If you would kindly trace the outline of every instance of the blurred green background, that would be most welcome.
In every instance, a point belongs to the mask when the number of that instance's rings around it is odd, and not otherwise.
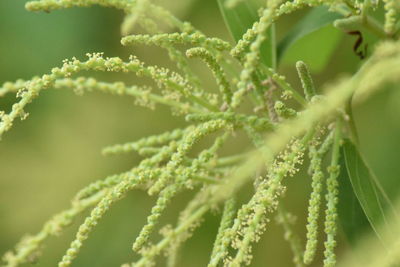
[[[12,248],[24,234],[37,232],[48,218],[69,206],[69,201],[79,189],[93,181],[131,168],[140,158],[135,154],[107,158],[100,155],[101,148],[107,145],[132,141],[144,136],[163,132],[184,124],[183,118],[171,116],[169,110],[161,107],[153,111],[133,105],[133,99],[124,98],[96,93],[89,93],[79,97],[68,91],[47,90],[26,109],[31,114],[26,121],[16,123],[14,128],[6,134],[0,144],[0,255]],[[1,0],[0,5],[0,82],[11,81],[21,78],[26,79],[49,72],[52,67],[61,65],[63,59],[75,56],[83,60],[86,52],[105,52],[105,56],[119,56],[126,59],[132,53],[147,62],[163,66],[170,66],[161,50],[143,47],[125,48],[120,45],[120,25],[123,14],[119,11],[99,8],[63,10],[51,13],[30,13],[24,10],[25,0]],[[394,92],[389,88],[355,110],[356,123],[360,133],[362,152],[384,185],[394,198],[399,182],[400,164],[398,164],[400,147],[399,101],[395,101]],[[84,247],[73,266],[116,266],[136,259],[136,255],[131,251],[131,244],[141,228],[155,200],[137,189],[119,203],[114,206],[97,227]],[[318,89],[343,75],[353,73],[361,63],[352,51],[353,38],[331,27],[326,27],[304,39],[291,48],[285,58],[281,70],[295,87],[299,87],[293,63],[300,58],[311,64]],[[194,1],[170,1],[168,7],[180,17],[191,22],[206,34],[231,40],[214,0]],[[209,214],[204,223],[184,246],[182,253],[181,266],[206,266],[218,225],[219,215]],[[272,221],[267,232],[256,247],[252,266],[291,266],[291,254],[282,236],[282,229]],[[298,216],[296,229],[302,237],[306,233],[304,228],[307,200],[310,189],[310,177],[302,174],[288,180],[288,193],[285,199],[286,208]],[[51,238],[46,244],[43,255],[37,266],[55,266],[69,245],[79,224],[83,220],[83,216],[59,238]],[[177,214],[191,196],[190,192],[177,197],[163,218],[163,222],[174,223]],[[277,26],[279,38],[305,13],[300,12],[283,19]],[[16,98],[10,95],[0,100],[0,110],[8,111]],[[109,80],[121,79],[133,84],[136,78],[131,75],[107,75],[101,78]],[[344,251],[347,247],[344,237],[342,241],[337,251]],[[330,49],[335,49],[332,57],[325,56]],[[237,147],[246,146],[238,142]]]

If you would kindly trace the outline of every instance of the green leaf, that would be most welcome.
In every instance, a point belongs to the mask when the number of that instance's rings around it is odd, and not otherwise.
[[[226,0],[218,0],[218,4],[226,25],[230,32],[233,38],[236,43],[241,39],[243,35],[259,18],[257,11],[261,6],[258,0],[249,0],[238,3],[235,7],[231,8],[227,8],[225,5]],[[268,30],[268,36],[261,46],[260,51],[260,57],[262,63],[269,67],[274,67],[276,62],[275,37],[275,27],[273,24]]]
[[[225,5],[226,0],[218,0],[218,4],[226,25],[232,36],[236,42],[241,39],[242,35],[247,31],[247,29],[251,28],[254,22],[258,20],[259,16],[258,17],[257,10],[261,6],[254,1],[243,1],[238,4],[232,8],[227,8]]]
[[[348,177],[355,195],[360,205],[372,228],[380,239],[383,240],[382,238],[383,232],[382,231],[383,227],[387,225],[389,217],[396,213],[390,200],[387,196],[379,181],[373,173],[368,167],[356,147],[348,138],[343,144],[343,148],[344,159]]]
[[[358,241],[360,240],[360,237],[369,232],[372,232],[373,230],[354,192],[346,166],[344,147],[341,148],[340,164],[339,189],[339,195],[338,210],[340,223],[345,234],[348,240],[351,245],[356,246]]]
[[[279,43],[277,50],[277,62],[281,61],[286,51],[295,43],[299,40],[308,35],[332,23],[333,21],[342,17],[340,14],[329,12],[327,7],[323,6],[313,8],[313,9],[299,21]],[[333,40],[328,40],[334,45],[330,46],[325,46],[327,40],[323,38],[324,47],[320,47],[316,48],[308,42],[307,46],[311,51],[318,52],[319,50],[323,51],[324,62],[327,62],[330,56],[333,52],[337,42],[340,36],[337,31],[332,33],[335,35],[329,35],[328,37]],[[317,57],[321,59],[321,56]]]
[[[305,37],[299,40],[290,47],[284,55],[279,64],[284,65],[292,66],[296,64],[296,62],[300,60],[306,62],[310,69],[313,73],[317,73],[323,70],[327,65],[330,61],[333,52],[336,48],[340,40],[343,35],[339,30],[330,25],[328,25]]]

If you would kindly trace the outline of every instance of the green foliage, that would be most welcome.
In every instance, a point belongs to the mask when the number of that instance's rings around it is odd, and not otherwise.
[[[372,230],[371,226],[354,192],[346,167],[344,154],[343,147],[341,149],[340,163],[341,167],[339,181],[339,196],[338,211],[340,219],[340,223],[342,228],[346,235],[347,240],[349,241],[352,246],[356,247],[360,241],[360,237],[364,235],[367,232]]]
[[[364,213],[378,237],[382,240],[382,234],[378,231],[383,230],[378,227],[382,224],[388,224],[388,218],[392,213],[398,216],[397,212],[394,208],[390,200],[384,191],[377,178],[368,167],[358,152],[356,146],[347,139],[343,147],[343,152],[348,175],[355,194]],[[358,228],[362,228],[361,224]]]
[[[329,12],[328,8],[324,6],[320,6],[322,7],[317,7],[312,10],[306,15],[302,19],[296,26],[291,29],[289,33],[279,42],[277,49],[277,55],[279,61],[287,49],[297,41],[302,38],[323,27],[328,25],[337,19],[341,17],[341,15],[337,13]],[[323,49],[327,54],[331,53],[334,47],[330,48]]]
[[[123,266],[154,266],[159,255],[167,254],[169,266],[178,265],[179,248],[202,222],[206,213],[224,208],[208,266],[242,266],[251,264],[253,247],[266,230],[272,214],[278,212],[277,220],[284,228],[285,236],[294,254],[293,261],[296,266],[311,264],[317,253],[323,191],[326,187],[324,224],[325,246],[323,265],[329,267],[336,265],[336,255],[338,215],[337,206],[339,199],[340,151],[343,146],[347,172],[355,194],[373,228],[385,217],[380,205],[384,195],[377,186],[354,146],[342,140],[354,134],[345,109],[351,99],[358,104],[390,82],[400,82],[400,46],[397,40],[398,8],[395,1],[384,1],[385,21],[383,26],[368,14],[380,6],[369,1],[270,0],[258,5],[243,1],[218,1],[228,27],[236,41],[234,45],[215,37],[208,37],[188,23],[181,21],[164,8],[146,0],[40,0],[27,3],[27,10],[49,12],[57,9],[98,5],[123,10],[126,14],[122,27],[122,45],[126,46],[135,44],[154,45],[166,50],[171,61],[175,63],[177,71],[145,64],[132,54],[127,61],[118,57],[106,57],[101,53],[88,54],[88,60],[65,60],[62,66],[53,68],[50,73],[25,81],[7,82],[0,89],[0,97],[13,92],[19,99],[8,113],[0,112],[0,137],[11,129],[16,118],[27,119],[25,108],[46,89],[55,88],[73,89],[77,94],[95,90],[117,95],[134,97],[138,105],[154,108],[158,104],[169,106],[174,114],[186,117],[187,127],[144,138],[134,142],[106,147],[102,153],[109,155],[137,151],[144,159],[129,171],[96,181],[84,188],[74,197],[71,207],[55,216],[36,234],[22,239],[15,249],[4,256],[5,266],[17,266],[37,259],[43,243],[48,237],[60,234],[82,212],[91,209],[90,213],[80,226],[73,241],[59,263],[60,267],[70,266],[78,255],[83,245],[104,215],[133,189],[140,188],[157,197],[146,223],[133,243],[132,250],[141,256],[137,261]],[[292,87],[283,75],[278,74],[276,53],[282,56],[289,46],[303,36],[344,16],[346,19],[334,22],[338,28],[363,27],[384,39],[355,75],[317,90],[306,63],[299,61],[296,65],[302,89]],[[307,152],[310,158],[309,170],[312,190],[309,200],[305,247],[295,233],[293,216],[283,208],[281,201],[287,190],[285,180],[299,172]],[[195,191],[194,197],[182,211],[176,226],[167,225],[162,228],[162,238],[154,244],[150,241],[160,222],[160,218],[176,195],[189,190]],[[112,83],[84,77],[71,78],[85,71],[130,73],[152,80],[153,86],[127,85],[121,82]],[[314,8],[283,40],[277,48],[274,26],[282,17],[307,7]],[[240,131],[244,132],[254,147],[250,152],[221,156],[220,149]],[[213,74],[218,88],[212,93],[203,87],[201,79],[190,67],[188,59],[201,58]],[[253,193],[246,203],[237,203],[239,191],[249,183],[254,183]],[[131,34],[135,24],[139,24],[148,34]],[[204,139],[211,140],[207,147],[204,143],[197,154],[192,151]],[[240,69],[239,73],[228,73],[228,67],[234,64]],[[323,158],[330,153],[330,164],[326,167]],[[173,33],[165,33],[161,24],[166,24]]]

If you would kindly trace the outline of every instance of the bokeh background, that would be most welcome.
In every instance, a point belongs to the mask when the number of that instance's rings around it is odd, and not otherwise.
[[[101,148],[107,145],[135,140],[143,136],[160,133],[184,124],[183,118],[171,116],[167,109],[160,107],[154,111],[133,105],[133,99],[112,96],[94,92],[77,97],[72,91],[47,90],[26,109],[31,114],[26,121],[16,123],[13,129],[5,135],[0,143],[0,255],[12,248],[24,234],[37,232],[48,218],[69,206],[69,201],[79,189],[93,181],[131,168],[140,158],[135,154],[111,157],[104,157],[100,154]],[[63,59],[75,56],[83,60],[86,52],[103,52],[108,56],[119,56],[126,59],[130,54],[135,54],[145,61],[162,66],[169,66],[164,52],[155,48],[139,47],[127,48],[120,45],[120,25],[123,14],[117,10],[97,8],[64,10],[51,13],[29,13],[24,8],[25,0],[1,0],[0,8],[0,83],[47,73],[52,67],[61,65]],[[390,194],[395,197],[399,182],[400,166],[399,162],[400,140],[399,102],[395,90],[389,88],[377,95],[361,106],[355,108],[355,117],[361,140],[361,149],[368,162]],[[144,223],[155,200],[139,190],[135,190],[113,208],[104,218],[86,243],[73,266],[118,266],[122,263],[135,260],[137,256],[131,250],[131,244]],[[351,50],[355,39],[331,27],[326,27],[314,33],[293,46],[285,57],[280,71],[286,75],[294,86],[299,87],[293,63],[300,58],[310,64],[318,88],[344,75],[354,73],[361,63]],[[208,35],[231,40],[214,0],[171,1],[165,5],[181,18],[189,21]],[[291,253],[282,237],[282,228],[271,221],[267,232],[256,247],[252,266],[292,266]],[[209,214],[203,224],[185,245],[182,251],[181,266],[206,266],[218,225],[219,214]],[[307,200],[310,189],[310,177],[303,173],[287,181],[288,193],[285,199],[286,208],[298,216],[296,228],[301,237],[306,233],[304,228]],[[86,213],[60,237],[50,239],[46,244],[43,255],[36,266],[55,266],[69,245],[79,225]],[[177,197],[163,218],[163,222],[174,223],[177,214],[191,196],[190,191]],[[300,12],[284,18],[276,27],[280,39],[304,13]],[[131,75],[95,75],[97,77],[134,83],[136,78]],[[8,111],[16,96],[8,96],[0,100],[0,110]],[[345,238],[340,233],[341,244],[337,250],[341,253],[348,248]],[[245,143],[240,140],[234,145],[238,148],[245,147]],[[373,47],[373,39],[366,36],[371,51]],[[331,58],[326,55],[332,46],[335,50]],[[199,71],[207,70],[198,66]]]

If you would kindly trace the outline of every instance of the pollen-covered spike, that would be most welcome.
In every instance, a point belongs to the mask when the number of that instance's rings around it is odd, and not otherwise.
[[[130,1],[108,0],[109,1],[101,0],[76,0],[72,1],[68,0],[38,0],[36,1],[30,1],[26,3],[25,8],[30,11],[43,11],[47,12],[55,10],[76,7],[86,7],[96,5],[107,7],[111,7],[123,10],[128,13],[133,9],[135,5],[135,1]]]
[[[137,175],[134,175],[128,179],[122,181],[118,184],[104,196],[91,212],[84,222],[79,228],[74,241],[71,242],[70,246],[62,258],[58,265],[60,267],[67,267],[71,265],[73,260],[76,258],[84,242],[89,236],[90,233],[93,229],[98,223],[105,213],[110,209],[113,204],[125,196],[127,192],[131,190],[138,185],[144,181],[143,177],[138,171]]]
[[[225,234],[227,230],[231,227],[235,214],[235,200],[232,198],[225,202],[224,208],[221,219],[220,224],[211,255],[209,264],[206,266],[211,267],[217,267],[219,262],[218,259],[223,258],[227,255],[230,244],[229,239],[225,238]]]
[[[179,93],[201,106],[214,110],[218,110],[203,99],[192,94],[190,87],[182,77],[175,73],[169,73],[164,69],[151,66],[146,67],[143,63],[133,57],[127,63],[118,57],[108,58],[104,58],[101,53],[88,54],[88,61],[80,61],[74,58],[70,61],[66,60],[61,68],[53,68],[50,74],[46,74],[39,78],[34,79],[26,83],[26,88],[19,102],[14,104],[10,113],[3,116],[0,126],[0,136],[11,128],[13,121],[23,113],[24,107],[37,97],[42,90],[49,88],[57,84],[57,80],[64,78],[68,78],[72,75],[82,71],[87,71],[92,70],[96,71],[125,72],[133,72],[140,76],[145,76],[151,78],[162,86]],[[84,87],[86,82],[91,83],[96,87],[96,85],[103,89],[118,92],[125,91],[124,85],[120,83],[115,84],[115,87],[110,88],[109,84],[96,84],[96,80],[88,80],[83,79],[75,81],[73,85],[82,86]],[[153,95],[147,94],[149,98],[183,108],[177,102],[170,102],[166,99]],[[147,97],[145,92],[140,92],[136,87],[126,92],[135,95]]]
[[[335,133],[333,146],[332,153],[331,163],[328,169],[329,175],[328,179],[326,180],[327,186],[327,192],[325,197],[327,202],[326,206],[327,206],[325,213],[325,230],[326,236],[324,256],[324,267],[334,267],[336,263],[336,256],[334,250],[336,245],[337,219],[338,215],[336,206],[338,201],[338,178],[340,170],[339,161],[339,152],[341,140],[341,124],[338,118],[335,128]]]
[[[221,65],[217,61],[215,57],[208,51],[205,48],[197,47],[196,48],[192,48],[186,51],[186,55],[190,58],[197,57],[201,58],[207,65],[213,73],[220,90],[223,96],[224,103],[230,105],[232,96],[232,92],[231,87],[228,81],[224,71]]]
[[[235,108],[239,106],[242,101],[243,92],[251,81],[251,77],[255,70],[259,62],[260,48],[262,44],[267,37],[267,33],[273,22],[274,21],[276,9],[277,9],[282,1],[280,0],[273,0],[267,2],[267,7],[263,11],[259,20],[259,22],[255,30],[256,35],[254,39],[251,43],[249,47],[249,52],[245,56],[244,61],[244,65],[243,69],[240,74],[240,79],[237,85],[238,89],[237,93],[234,94],[232,103],[232,107]]]
[[[399,16],[400,12],[400,6],[396,0],[383,0],[384,4],[385,3],[384,7],[385,11],[385,20],[384,29],[386,33],[390,36],[392,36],[393,35],[396,28],[396,22],[398,22],[397,16]]]
[[[216,158],[217,152],[224,144],[228,137],[229,137],[230,133],[231,132],[227,131],[222,134],[222,135],[217,137],[214,141],[214,143],[208,148],[203,150],[195,160],[193,160],[190,172],[192,176],[196,175],[200,170],[202,167],[207,168],[207,164],[214,158]],[[179,183],[181,179],[179,176],[177,180]],[[182,178],[187,179],[184,175]],[[184,180],[181,181],[184,182]]]
[[[274,109],[277,115],[282,118],[286,119],[295,117],[297,114],[297,112],[293,109],[288,107],[281,101],[276,101],[274,105]]]
[[[285,232],[284,235],[285,240],[288,241],[289,244],[293,254],[293,262],[296,267],[302,267],[304,266],[303,261],[302,250],[300,241],[293,228],[294,227],[292,227],[296,220],[295,216],[288,212],[280,205],[277,210],[277,218],[276,216],[277,223],[281,224],[283,227]]]
[[[202,124],[198,126],[186,135],[183,137],[182,141],[179,145],[176,152],[172,155],[171,159],[168,163],[165,171],[160,177],[148,191],[150,195],[152,195],[160,191],[171,181],[173,174],[175,170],[183,160],[184,157],[193,146],[196,143],[202,138],[207,135],[223,128],[227,126],[226,122],[222,120],[214,120]]]
[[[239,266],[242,264],[248,264],[251,260],[251,255],[252,243],[258,241],[261,234],[265,231],[266,223],[268,222],[267,213],[276,210],[279,196],[283,193],[284,189],[282,183],[282,179],[286,176],[293,176],[298,170],[297,165],[302,163],[303,152],[305,148],[302,142],[297,140],[288,145],[288,150],[281,153],[281,154],[268,169],[268,178],[260,182],[256,189],[255,193],[249,202],[243,206],[239,211],[237,219],[231,229],[231,233],[235,235],[232,242],[233,247],[237,249],[236,256],[228,263],[232,266]],[[306,137],[304,142],[308,142]]]
[[[323,187],[323,182],[324,176],[322,170],[322,156],[317,150],[315,146],[312,146],[309,148],[310,152],[310,169],[312,177],[312,192],[309,199],[308,213],[306,229],[307,229],[306,240],[306,246],[303,258],[305,264],[310,264],[313,260],[315,256],[317,248],[318,240],[318,221],[320,213],[321,199],[321,194]]]
[[[169,58],[174,62],[175,62],[179,70],[183,72],[186,80],[191,83],[198,94],[200,94],[203,92],[197,87],[200,87],[201,83],[198,77],[193,72],[188,64],[187,58],[184,55],[179,49],[175,47],[173,43],[166,41],[155,44],[168,51]],[[142,12],[140,18],[139,22],[140,26],[146,30],[146,31],[154,36],[154,35],[162,33],[160,28],[156,21],[155,21],[148,16]],[[150,11],[148,7],[150,3],[147,1],[144,9]],[[133,33],[125,34],[123,35],[128,35]]]
[[[159,135],[155,135],[146,137],[134,142],[110,146],[103,149],[102,152],[105,155],[109,155],[123,153],[127,153],[133,151],[138,151],[143,148],[157,146],[165,144],[171,141],[180,139],[184,134],[187,131],[191,129],[191,126],[186,129],[175,129],[172,131],[166,132]]]
[[[168,246],[178,238],[184,235],[190,234],[193,230],[201,224],[201,221],[205,213],[210,209],[209,205],[205,204],[198,209],[194,212],[184,221],[178,224],[177,227],[171,230],[166,234],[165,238],[160,241],[156,244],[151,246],[143,251],[142,257],[137,262],[130,264],[126,264],[122,266],[126,267],[142,267],[153,266],[155,263],[155,257],[167,249]]]
[[[198,32],[189,34],[187,33],[165,33],[150,35],[132,35],[121,38],[121,44],[125,46],[137,44],[141,44],[162,46],[167,43],[172,44],[190,45],[197,46],[212,47],[220,51],[227,50],[231,48],[230,44],[218,38],[210,38]]]
[[[253,23],[252,27],[248,29],[242,37],[234,47],[230,50],[230,54],[234,57],[239,60],[242,60],[244,56],[245,51],[247,51],[251,43],[255,38],[257,35],[256,30],[258,27],[259,23],[258,21],[254,23]]]
[[[53,216],[49,221],[45,223],[41,231],[34,235],[27,236],[20,241],[17,245],[15,251],[9,251],[4,255],[4,259],[7,264],[6,266],[17,266],[31,262],[39,255],[43,244],[50,236],[57,236],[61,234],[65,228],[72,224],[76,217],[91,207],[97,204],[104,196],[106,192],[104,191],[91,196],[92,197],[79,201],[75,201],[72,203],[72,207]]]
[[[161,215],[171,200],[181,188],[180,186],[176,185],[170,185],[161,191],[158,198],[155,206],[151,209],[151,215],[147,219],[147,224],[143,227],[135,241],[132,247],[133,251],[139,252],[147,241],[152,233],[155,227],[158,222]]]
[[[194,113],[186,115],[186,120],[190,121],[199,122],[204,122],[212,120],[216,120],[218,119],[226,121],[236,126],[241,127],[247,125],[255,129],[260,131],[272,129],[276,126],[271,123],[269,119],[260,117],[253,115],[247,115],[231,112],[225,111],[227,112],[200,113]]]
[[[101,180],[94,182],[90,184],[86,187],[80,190],[76,195],[74,199],[74,201],[79,201],[86,198],[90,197],[100,191],[107,188],[110,188],[120,183],[126,176],[130,175],[130,172],[125,172],[127,173],[112,175],[107,177],[103,180]]]
[[[278,17],[289,14],[306,7],[314,7],[322,5],[327,3],[328,2],[333,2],[337,0],[294,0],[292,1],[286,1],[280,5],[276,12],[276,16]]]
[[[186,222],[196,210],[203,206],[207,203],[211,193],[210,187],[206,189],[200,189],[192,199],[188,203],[184,209],[180,212],[178,220],[178,224],[180,225]],[[167,267],[174,267],[178,266],[179,253],[182,243],[191,237],[190,233],[186,232],[187,233],[179,236],[176,236],[174,242],[169,244],[168,248],[166,249],[168,257],[167,260]]]
[[[111,83],[99,81],[93,78],[80,77],[75,79],[67,78],[56,80],[53,86],[56,89],[71,89],[79,93],[95,91],[97,90],[102,92],[120,96],[131,96],[135,98],[135,104],[153,109],[154,109],[156,104],[160,104],[169,106],[180,111],[184,114],[192,110],[197,110],[195,107],[189,106],[184,102],[178,100],[170,99],[164,96],[152,93],[152,89],[147,86],[137,86],[135,85],[129,86],[122,82],[117,82]]]
[[[182,189],[186,182],[188,182],[191,178],[196,179],[196,175],[200,174],[200,169],[213,158],[217,151],[222,145],[228,136],[228,133],[224,133],[221,137],[216,138],[213,145],[208,149],[203,150],[198,157],[192,162],[190,167],[186,169],[184,168],[179,168],[178,165],[174,168],[178,168],[172,173],[175,177],[175,183],[169,185],[162,190],[159,195],[156,205],[152,209],[151,214],[148,218],[147,223],[142,229],[139,235],[136,239],[133,245],[133,250],[138,252],[141,250],[148,239],[159,219],[162,213],[165,209],[172,198]],[[169,162],[164,170],[163,169],[165,175],[170,175],[171,170],[168,169],[170,164]],[[172,158],[174,158],[175,154]],[[184,142],[181,143],[185,144]]]
[[[308,68],[306,64],[302,61],[298,61],[296,64],[297,71],[300,79],[301,81],[305,96],[308,101],[311,101],[311,98],[316,95],[316,92],[315,87]]]
[[[30,81],[19,79],[14,82],[5,82],[0,88],[0,97],[2,97],[9,93],[17,93],[17,97],[22,97],[23,95],[26,91],[25,86],[26,88],[26,84]],[[33,77],[31,80],[37,79],[39,77]]]
[[[160,172],[160,170],[154,166],[152,169],[143,167],[143,163],[149,163],[145,159],[139,166],[129,171],[119,174],[109,176],[102,180],[99,180],[90,184],[84,188],[79,191],[74,198],[73,201],[79,201],[87,198],[105,189],[110,189],[122,182],[124,180],[132,179],[140,173],[148,182],[158,176]]]

